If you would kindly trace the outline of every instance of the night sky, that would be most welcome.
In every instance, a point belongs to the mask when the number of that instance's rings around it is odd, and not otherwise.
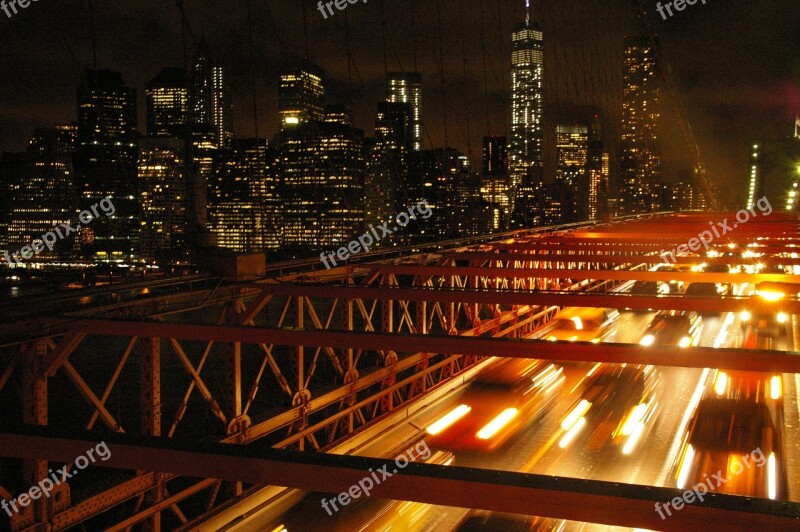
[[[414,70],[423,72],[424,147],[450,145],[471,154],[474,165],[480,161],[481,137],[487,133],[508,135],[510,84],[510,31],[525,17],[523,0],[371,0],[351,5],[325,20],[311,0],[250,0],[255,54],[251,67],[246,0],[186,0],[189,56],[194,55],[194,41],[204,34],[221,65],[227,67],[234,98],[234,128],[239,137],[254,136],[253,81],[257,98],[259,135],[272,137],[277,128],[277,73],[303,60],[306,33],[309,57],[327,71],[328,103],[344,102],[354,108],[356,125],[372,135],[376,101],[384,98],[384,55],[382,19],[386,20],[386,63],[389,70]],[[694,4],[665,22],[655,11],[655,1],[643,0],[646,18],[637,17],[636,1],[552,0],[544,4],[534,1],[533,17],[540,22],[545,36],[546,121],[550,129],[546,164],[552,169],[554,124],[586,121],[595,107],[603,115],[607,142],[618,138],[622,91],[622,36],[649,31],[659,33],[678,88],[665,102],[663,176],[670,181],[690,165],[686,144],[677,125],[674,101],[679,96],[695,134],[711,179],[722,186],[722,201],[741,200],[745,192],[748,145],[752,139],[791,135],[795,115],[800,113],[800,7],[795,0],[708,0]],[[0,12],[0,150],[22,150],[35,127],[75,121],[75,91],[83,68],[93,66],[91,26],[87,0],[37,1],[10,19]],[[140,130],[144,133],[144,85],[164,66],[184,66],[180,15],[173,0],[95,0],[94,5],[98,67],[121,71],[125,82],[139,91]],[[348,70],[346,28],[349,33],[352,60]],[[307,32],[303,31],[303,2],[306,6]]]

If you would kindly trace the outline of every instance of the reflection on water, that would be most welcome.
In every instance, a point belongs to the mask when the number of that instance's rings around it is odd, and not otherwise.
[[[51,288],[39,284],[35,285],[26,285],[4,286],[0,286],[0,300],[12,298],[16,299],[17,298],[26,297],[50,293],[53,292]]]

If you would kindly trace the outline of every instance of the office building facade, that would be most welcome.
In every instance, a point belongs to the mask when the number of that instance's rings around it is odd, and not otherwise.
[[[420,73],[414,72],[391,72],[386,75],[387,90],[386,101],[394,103],[398,102],[408,104],[410,112],[410,138],[407,147],[409,151],[418,151],[422,149],[423,138],[422,125],[422,78]]]
[[[620,192],[620,206],[623,214],[632,214],[652,211],[659,202],[657,189],[660,182],[659,131],[660,111],[660,86],[655,46],[657,42],[645,37],[626,37],[624,52],[624,78],[622,136],[622,156]]]
[[[96,218],[90,225],[83,228],[84,250],[88,257],[104,261],[112,260],[119,261],[125,260],[135,254],[138,245],[139,209],[137,190],[137,176],[138,142],[136,89],[125,86],[121,74],[107,70],[86,70],[78,91],[78,119],[75,152],[75,169],[80,197],[80,210],[90,207],[106,197],[111,198],[116,210],[113,216]]]

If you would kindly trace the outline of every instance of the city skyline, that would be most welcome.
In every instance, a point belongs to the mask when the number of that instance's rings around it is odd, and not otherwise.
[[[800,320],[800,38],[800,9],[789,0],[764,5],[747,0],[651,0],[173,0],[0,0],[0,113],[0,405],[0,530],[256,530],[273,531],[499,530],[714,529],[792,530],[800,520]]]
[[[789,122],[800,106],[800,92],[787,72],[798,71],[789,49],[760,38],[734,71],[730,52],[712,45],[716,33],[742,29],[739,17],[749,9],[738,1],[724,7],[706,6],[692,16],[660,23],[649,14],[652,29],[662,34],[680,88],[689,87],[681,96],[711,176],[738,187],[743,201],[748,170],[747,152],[752,136],[766,138],[789,135]],[[493,2],[460,12],[457,6],[445,6],[439,18],[433,2],[419,1],[416,19],[416,41],[412,45],[408,27],[396,23],[392,5],[386,5],[388,28],[387,71],[413,70],[414,58],[423,77],[423,148],[448,145],[469,154],[474,167],[479,163],[483,135],[510,135],[508,100],[510,93],[509,36],[514,26],[525,19],[523,2]],[[611,57],[621,58],[622,38],[627,31],[642,29],[621,14],[622,7],[613,1],[598,21],[615,19],[615,27],[599,28],[587,23],[593,13],[568,6],[565,14],[534,3],[532,19],[540,22],[546,35],[545,60],[555,67],[557,75],[545,76],[546,165],[552,177],[555,160],[555,123],[579,123],[591,114],[582,99],[599,101],[607,139],[619,136],[619,118],[612,110],[620,105],[622,65],[612,64]],[[375,120],[375,102],[383,99],[384,75],[380,28],[367,25],[370,20],[380,22],[379,6],[359,5],[348,13],[352,61],[349,85],[343,34],[344,19],[323,21],[318,13],[307,12],[310,59],[315,60],[334,44],[342,53],[317,63],[327,72],[330,100],[353,105],[355,125],[370,134]],[[20,49],[19,38],[31,38],[56,16],[48,9],[36,9],[1,23],[16,26],[14,34],[3,34],[7,52],[17,52],[20,62],[11,68],[12,73],[26,63],[31,85],[44,91],[16,90],[16,76],[3,80],[5,107],[0,116],[0,150],[22,150],[34,128],[74,120],[74,104],[69,105],[78,73],[54,80],[48,72],[65,62],[64,53],[52,49],[45,62]],[[98,9],[98,66],[121,71],[128,85],[138,89],[139,129],[144,130],[144,87],[164,67],[183,66],[178,14],[162,10],[162,19],[152,17],[155,2],[144,2],[135,9],[145,18],[112,43],[108,31],[121,23],[119,6],[113,3]],[[277,72],[297,62],[303,55],[302,20],[294,17],[301,9],[286,2],[276,2],[269,13],[264,9],[254,12],[256,95],[261,136],[271,138],[277,130]],[[221,65],[230,71],[228,83],[233,93],[236,137],[253,137],[252,84],[242,7],[220,14],[219,24],[202,28],[199,11],[186,10],[195,39],[205,36]],[[60,14],[60,34],[70,65],[67,72],[91,65],[86,33],[69,35],[69,28],[87,16],[77,8]],[[444,37],[444,92],[438,66],[438,44],[433,30],[441,18],[441,27],[463,25],[470,34],[466,39],[466,54],[462,54],[460,39],[450,34]],[[682,149],[673,149],[664,155],[665,180],[672,181],[688,166]],[[120,46],[146,31],[142,24],[165,30],[137,43],[137,62],[127,65]],[[581,78],[569,70],[594,61],[605,66],[589,73],[589,96],[570,89]],[[753,14],[756,21],[770,17],[782,25],[792,21],[774,18],[779,9],[772,6]],[[568,16],[587,34],[562,28],[557,22]],[[481,42],[486,46],[488,87],[483,86]],[[714,17],[721,23],[694,35],[690,31]],[[680,130],[667,117],[664,134],[679,138]],[[596,36],[603,37],[595,51],[582,45]],[[688,47],[703,48],[704,54],[680,53]],[[745,104],[745,95],[762,95],[752,103]],[[467,143],[466,110],[469,106],[470,135]],[[620,91],[601,88],[604,79]],[[480,10],[484,10],[484,32],[480,32]],[[32,103],[36,92],[47,105]],[[462,58],[467,57],[467,78],[465,83]],[[370,35],[377,46],[364,45]],[[718,88],[724,85],[730,88],[724,96]],[[618,164],[618,153],[612,153],[612,164]],[[773,57],[765,64],[757,55]],[[710,76],[698,76],[701,70],[710,70]],[[189,60],[194,50],[190,38]]]

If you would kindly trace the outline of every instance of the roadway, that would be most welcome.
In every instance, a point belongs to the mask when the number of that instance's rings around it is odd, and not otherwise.
[[[529,425],[500,450],[490,454],[455,454],[455,464],[469,467],[527,472],[539,474],[659,486],[674,486],[671,470],[693,407],[713,373],[702,369],[665,367],[660,368],[664,381],[663,408],[652,430],[633,453],[627,456],[591,437],[585,442],[560,448],[559,442],[564,433],[560,426],[561,420],[575,400],[574,388],[593,364],[566,364],[564,368],[567,382],[555,403],[546,415]],[[360,498],[330,517],[319,502],[326,494],[308,494],[290,511],[277,519],[258,520],[235,530],[261,530],[283,524],[289,532],[322,530],[326,531],[415,530],[445,531],[467,529],[460,525],[471,511],[459,508],[435,507],[420,504]],[[404,449],[396,449],[398,442],[424,436],[417,428],[424,427],[457,405],[460,392],[456,391],[393,429],[358,453],[366,456],[393,457]],[[785,375],[786,445],[790,500],[798,500],[800,496],[800,418],[797,399],[800,388],[800,375]],[[740,324],[733,314],[706,316],[700,342],[702,346],[730,346],[741,342]],[[622,311],[618,326],[618,342],[637,343],[655,313]],[[546,520],[540,526],[547,530],[624,530],[607,526]],[[788,341],[774,344],[773,349],[793,349],[798,330],[796,316]],[[506,521],[497,524],[481,523],[481,530],[508,530],[512,524]],[[531,530],[531,519],[520,520],[519,529]]]

